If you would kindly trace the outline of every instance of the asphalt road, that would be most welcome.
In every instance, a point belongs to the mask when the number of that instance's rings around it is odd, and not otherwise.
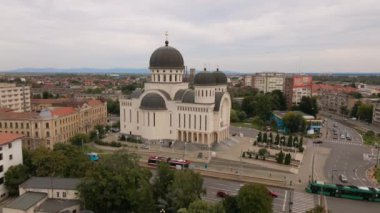
[[[276,213],[285,212],[289,212],[289,202],[292,201],[292,212],[297,213],[303,213],[312,208],[317,204],[318,200],[318,196],[304,192],[300,192],[281,188],[269,187],[267,188],[278,195],[278,197],[273,199],[273,212]],[[204,177],[204,187],[207,192],[203,199],[210,202],[218,202],[223,199],[216,196],[218,191],[223,191],[231,195],[237,195],[240,188],[244,183],[236,181],[230,181],[213,178]]]
[[[361,129],[366,130],[371,130],[377,133],[380,133],[380,126],[372,125],[374,124],[369,124],[363,121],[359,121],[357,120],[355,121],[350,118],[346,118],[339,115],[334,114],[329,112],[321,111],[320,114],[326,117],[329,117],[333,119],[342,123],[346,123],[347,125],[360,127]]]
[[[371,153],[371,148],[368,147],[362,144],[361,136],[354,130],[339,123],[329,120],[327,124],[328,131],[327,138],[324,139],[325,143],[321,145],[327,147],[331,148],[331,153],[327,160],[327,164],[325,166],[325,173],[327,176],[326,178],[330,180],[334,183],[347,184],[362,186],[373,186],[372,182],[368,180],[366,173],[367,169],[374,164],[374,160],[365,160],[363,155]],[[338,139],[333,139],[332,129],[335,122],[338,133]],[[340,173],[346,176],[348,180],[348,183],[343,183],[339,178]],[[348,140],[345,138],[341,138],[341,135],[345,135],[347,134],[351,135],[352,139]]]

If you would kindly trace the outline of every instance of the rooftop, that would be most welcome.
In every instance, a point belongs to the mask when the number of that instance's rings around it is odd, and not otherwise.
[[[20,187],[25,188],[46,189],[52,189],[50,188],[57,189],[76,190],[80,182],[80,178],[68,178],[48,177],[32,177],[20,185]]]
[[[58,212],[62,211],[62,210],[75,205],[80,205],[80,201],[78,200],[72,200],[54,199],[47,199],[35,210],[38,210],[38,212]]]
[[[0,145],[2,145],[15,141],[15,140],[23,138],[24,136],[20,134],[8,133],[0,133]]]
[[[76,110],[72,107],[59,107],[57,108],[51,108],[51,110],[50,110],[53,116],[64,116],[76,113]]]
[[[40,117],[38,113],[36,112],[6,112],[0,111],[0,120],[28,120],[39,119]]]
[[[47,197],[47,194],[46,193],[34,192],[27,192],[25,193],[14,200],[5,206],[5,208],[8,208],[22,210],[26,211],[27,210],[35,205],[46,197]]]

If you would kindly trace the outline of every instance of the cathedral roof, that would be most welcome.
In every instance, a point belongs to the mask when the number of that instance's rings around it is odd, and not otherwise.
[[[194,91],[192,90],[187,90],[185,94],[183,95],[182,102],[185,103],[195,103]]]
[[[213,74],[215,78],[216,82],[217,85],[226,84],[227,84],[227,77],[223,72],[219,71],[219,69],[216,70],[218,71],[214,71]]]
[[[215,77],[213,73],[208,71],[203,71],[198,73],[197,73],[194,78],[193,83],[196,86],[214,86],[216,85],[216,81]]]
[[[177,49],[172,47],[168,45],[169,43],[170,42],[166,41],[164,46],[161,47],[155,50],[152,54],[150,58],[149,68],[152,69],[156,68],[163,69],[161,68],[178,69],[184,69],[184,62],[183,58],[181,54]]]
[[[140,109],[147,110],[166,110],[166,104],[164,98],[158,94],[154,93],[148,93],[142,98],[140,106]]]

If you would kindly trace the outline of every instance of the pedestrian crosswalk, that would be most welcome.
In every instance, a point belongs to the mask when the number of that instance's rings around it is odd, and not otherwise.
[[[309,193],[293,191],[293,199],[292,212],[297,213],[303,213],[315,207],[315,195],[313,194],[309,194]]]
[[[331,139],[329,139],[324,141],[327,141],[325,142],[339,144],[348,145],[359,146],[363,146],[363,144],[358,142],[348,141],[337,140]]]

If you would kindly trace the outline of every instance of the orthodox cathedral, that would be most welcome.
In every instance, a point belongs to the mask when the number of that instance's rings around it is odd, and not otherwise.
[[[149,67],[151,74],[151,80],[145,84],[143,89],[137,89],[128,96],[120,99],[120,117],[121,133],[128,135],[133,135],[140,136],[147,140],[166,140],[179,141],[203,144],[208,146],[226,139],[229,135],[230,119],[231,99],[227,89],[227,78],[225,74],[218,70],[213,72],[205,70],[197,73],[194,77],[193,82],[194,89],[189,89],[189,83],[184,81],[185,71],[184,61],[181,54],[177,49],[170,46],[166,39],[165,45],[155,50],[150,57]]]

